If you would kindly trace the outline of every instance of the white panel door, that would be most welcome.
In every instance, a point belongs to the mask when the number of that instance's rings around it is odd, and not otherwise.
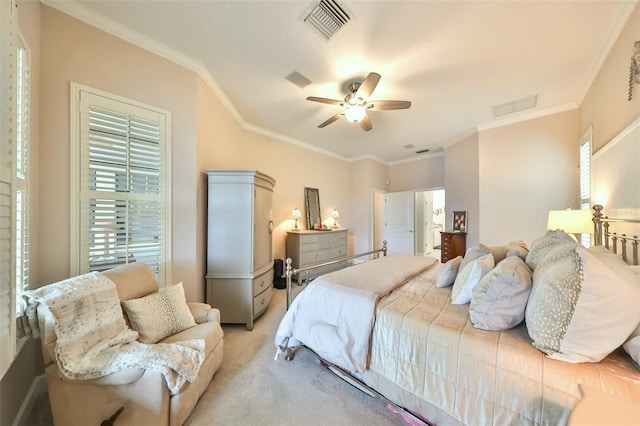
[[[414,230],[415,226],[414,215],[414,191],[387,193],[385,199],[385,215],[384,238],[388,243],[388,254],[405,254],[414,255],[414,238],[415,234]]]

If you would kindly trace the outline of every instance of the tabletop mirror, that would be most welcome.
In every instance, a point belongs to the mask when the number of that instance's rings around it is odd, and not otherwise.
[[[315,224],[322,224],[319,196],[319,191],[317,188],[313,188],[305,187],[305,203],[306,211],[307,229],[313,230]]]

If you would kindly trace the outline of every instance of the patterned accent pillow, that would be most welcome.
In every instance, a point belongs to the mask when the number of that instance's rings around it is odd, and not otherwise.
[[[452,304],[465,304],[471,301],[473,289],[479,283],[483,276],[489,272],[495,265],[493,256],[491,253],[487,253],[463,267],[457,275],[453,285],[451,296]]]
[[[640,312],[637,305],[640,300],[640,283],[638,277],[632,274],[624,275],[614,271],[586,249],[579,245],[565,246],[552,249],[553,255],[545,258],[533,272],[533,283],[525,313],[525,318],[529,335],[533,341],[533,345],[552,358],[574,363],[583,362],[598,362],[625,342],[640,321]]]
[[[182,282],[172,286],[163,288],[156,292],[140,298],[123,301],[122,304],[128,316],[132,328],[139,333],[139,341],[143,343],[155,343],[167,337],[197,325],[187,305]]]
[[[448,261],[442,266],[436,279],[435,286],[438,288],[442,288],[450,286],[454,283],[458,270],[463,258],[462,256],[458,256]]]
[[[486,275],[474,289],[470,305],[470,318],[475,327],[486,330],[505,330],[515,327],[523,321],[525,316],[525,309],[531,288],[532,280],[532,271],[519,256],[510,256],[505,259]]]
[[[549,252],[552,248],[563,245],[569,245],[574,246],[578,243],[562,230],[548,230],[545,235],[534,241],[531,246],[525,260],[527,264],[533,271]]]

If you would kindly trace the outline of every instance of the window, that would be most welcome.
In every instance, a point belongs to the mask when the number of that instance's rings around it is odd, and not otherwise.
[[[15,25],[16,17],[15,2],[0,2],[0,90],[1,95],[0,102],[0,378],[7,371],[21,346],[22,340],[18,341],[17,317],[22,313],[21,295],[29,283],[29,129],[29,91],[30,87],[29,72],[30,59],[29,51],[19,35]]]
[[[592,127],[590,126],[583,134],[580,139],[579,154],[579,169],[580,191],[580,205],[581,209],[591,209],[591,201],[590,196],[591,192],[590,181],[591,145],[592,137]],[[591,244],[591,234],[582,234],[581,239],[582,246],[589,247]]]
[[[150,265],[162,285],[169,281],[170,227],[170,167],[169,163],[170,141],[170,113],[165,111],[74,84],[71,95],[78,101],[72,103],[72,117],[78,121],[72,125],[77,131],[72,149],[75,162],[79,166],[71,181],[80,197],[73,197],[72,238],[76,254],[72,257],[72,272],[77,273],[105,270],[123,264],[134,262],[144,262]]]
[[[19,40],[17,49],[16,86],[17,90],[16,103],[16,114],[15,139],[16,143],[15,156],[15,200],[14,207],[15,263],[16,315],[22,315],[22,293],[28,289],[29,285],[29,160],[29,109],[30,89],[29,68],[30,62],[29,53],[23,42]]]

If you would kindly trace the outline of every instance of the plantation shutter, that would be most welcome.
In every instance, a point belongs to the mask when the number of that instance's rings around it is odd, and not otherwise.
[[[158,276],[162,283],[167,253],[167,220],[168,196],[165,147],[166,139],[166,114],[81,90],[80,95],[80,224],[80,272],[101,271],[123,264],[135,262],[146,262]]]
[[[580,192],[580,205],[581,209],[591,210],[591,201],[590,197],[591,187],[590,171],[591,159],[591,149],[592,129],[590,126],[581,137],[579,149],[579,170]],[[581,242],[584,247],[589,247],[591,244],[591,234],[581,234]]]
[[[14,173],[13,151],[15,140],[15,116],[14,103],[16,90],[14,73],[16,40],[14,21],[17,17],[13,16],[14,1],[0,1],[0,156],[0,379],[9,368],[16,354],[15,284],[13,270],[13,210],[12,206]]]

